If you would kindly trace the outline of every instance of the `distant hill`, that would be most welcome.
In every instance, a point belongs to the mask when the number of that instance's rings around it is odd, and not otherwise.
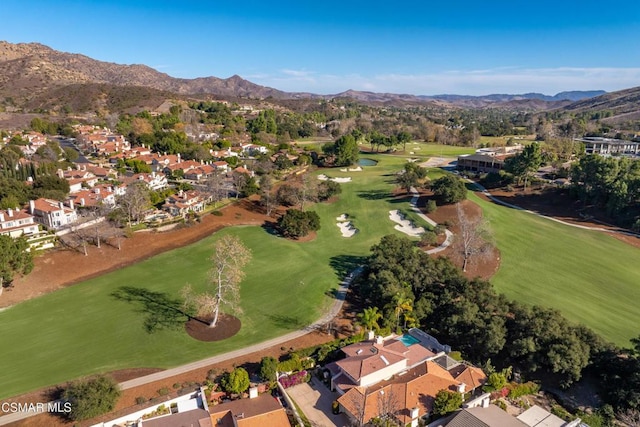
[[[469,108],[482,108],[489,107],[523,109],[538,111],[562,107],[572,101],[581,100],[603,94],[605,91],[582,91],[564,92],[551,96],[535,93],[517,95],[497,94],[482,96],[449,95],[421,96],[348,90],[335,95],[319,95],[308,93],[290,93],[252,83],[236,75],[225,79],[214,77],[205,77],[190,79],[175,78],[144,65],[124,65],[95,60],[84,55],[60,52],[38,43],[20,43],[16,44],[0,41],[0,100],[11,107],[33,110],[54,110],[68,107],[74,111],[91,110],[122,111],[127,109],[150,108],[168,98],[207,95],[233,98],[316,99],[349,98],[359,102],[390,105],[430,104],[436,106],[455,106]]]
[[[601,119],[610,122],[616,122],[640,119],[640,86],[628,89],[609,93],[593,98],[586,99],[572,103],[564,107],[563,110],[573,112],[589,112],[595,115],[600,112]]]
[[[265,98],[270,96],[276,98],[285,98],[290,95],[278,90],[254,84],[236,75],[226,79],[207,77],[192,79],[175,78],[144,65],[123,65],[99,61],[83,55],[60,52],[38,43],[16,44],[0,41],[0,96],[29,99],[54,87],[92,83],[120,86],[133,86],[150,88],[182,95],[201,94],[213,94],[225,96]]]
[[[533,99],[552,102],[557,101],[577,101],[598,96],[607,93],[602,90],[594,90],[592,91],[565,91],[552,96],[546,95],[539,93],[513,94],[494,94],[479,96],[455,95],[440,95],[428,96],[427,98],[449,101],[478,100],[481,100],[493,102],[504,102]]]

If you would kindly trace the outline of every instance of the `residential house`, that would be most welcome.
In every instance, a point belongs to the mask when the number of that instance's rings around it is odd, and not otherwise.
[[[221,150],[210,150],[210,153],[213,158],[217,158],[222,159],[230,157],[238,157],[239,155],[239,151],[240,150],[229,147],[227,149]]]
[[[83,168],[79,169],[73,169],[69,167],[67,170],[58,169],[57,176],[68,181],[71,193],[77,192],[86,187],[92,187],[96,185],[99,179],[91,172]]]
[[[164,189],[168,187],[168,183],[166,175],[154,172],[149,173],[140,173],[125,177],[120,178],[124,183],[128,185],[137,182],[144,182],[150,190],[154,190],[155,191]]]
[[[447,420],[442,422],[439,426],[445,427],[467,427],[471,426],[478,427],[527,427],[526,424],[509,414],[497,406],[492,404],[488,404],[488,399],[486,405],[463,409]]]
[[[346,358],[328,365],[327,368],[331,374],[331,387],[342,395],[337,399],[345,413],[358,423],[366,422],[373,418],[390,413],[404,424],[417,425],[419,419],[429,416],[433,408],[433,402],[437,393],[442,389],[462,393],[472,392],[486,382],[486,375],[479,369],[456,361],[447,356],[450,347],[442,345],[434,338],[417,329],[412,329],[403,336],[371,337],[366,341],[350,345],[343,348]],[[381,414],[382,407],[386,407],[385,412]]]
[[[195,213],[203,211],[206,205],[210,201],[210,197],[208,197],[202,193],[196,190],[190,190],[186,191],[180,190],[178,193],[170,196],[165,200],[165,203],[162,207],[163,210],[168,212],[173,216],[186,216],[190,211]]]
[[[144,161],[148,164],[150,164],[153,172],[159,172],[169,166],[174,165],[181,162],[180,154],[174,155],[159,155],[154,153],[148,156],[143,156],[137,157]]]
[[[258,426],[281,427],[291,427],[285,411],[278,399],[268,394],[257,395],[257,391],[253,393],[250,389],[250,398],[237,400],[232,401],[209,407],[211,424],[214,426],[227,427],[251,427]]]
[[[77,211],[72,207],[65,206],[63,203],[55,200],[41,198],[29,201],[29,213],[34,216],[35,221],[50,229],[58,229],[74,223],[77,219]]]
[[[268,149],[267,147],[251,143],[244,143],[239,145],[242,151],[242,154],[248,156],[254,156],[260,154],[264,154],[268,153]]]
[[[103,180],[116,179],[118,178],[118,172],[111,168],[110,167],[106,168],[101,166],[91,165],[82,165],[79,169],[85,170],[91,173],[98,178]]]
[[[215,161],[210,164],[217,170],[215,171],[226,172],[227,172],[229,166],[227,162],[223,160],[219,161]]]
[[[34,217],[24,210],[14,209],[9,208],[5,210],[0,210],[0,235],[7,235],[13,238],[16,238],[24,235],[26,236],[38,233],[39,229],[38,224],[34,222]]]
[[[184,178],[189,180],[198,181],[209,178],[215,173],[217,169],[214,165],[208,164],[202,164],[199,166],[197,166],[184,171]]]
[[[116,202],[115,195],[113,187],[107,184],[102,184],[90,189],[84,189],[69,195],[67,199],[70,206],[79,207],[94,207],[102,205],[107,206],[115,206]]]
[[[192,169],[199,167],[201,164],[200,162],[192,160],[188,160],[186,161],[180,161],[177,163],[168,165],[162,169],[162,172],[169,177],[173,176],[177,173],[181,172],[183,176],[187,173]]]

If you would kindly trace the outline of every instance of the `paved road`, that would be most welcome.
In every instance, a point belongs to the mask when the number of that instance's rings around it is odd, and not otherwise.
[[[123,382],[119,384],[122,390],[125,390],[175,376],[241,356],[263,350],[302,336],[310,332],[323,327],[339,313],[346,297],[346,293],[354,278],[362,272],[363,267],[358,267],[353,272],[349,273],[341,283],[336,294],[336,299],[328,312],[314,323],[304,328],[269,340],[236,350],[187,364]],[[0,417],[0,426],[5,425],[31,417],[43,412],[43,410],[40,411],[11,413]],[[47,402],[43,405],[46,409]]]

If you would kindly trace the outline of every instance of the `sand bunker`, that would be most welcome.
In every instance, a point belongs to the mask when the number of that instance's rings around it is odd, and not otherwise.
[[[418,237],[426,231],[423,227],[415,227],[411,221],[407,220],[400,214],[399,210],[393,210],[389,212],[389,217],[392,221],[398,223],[394,228],[399,231],[413,237]]]
[[[322,181],[326,181],[328,180],[340,183],[344,183],[349,182],[353,179],[350,177],[341,177],[331,178],[324,174],[320,174],[322,175],[318,175],[318,179]]]
[[[346,221],[348,222],[344,222],[336,223],[336,224],[340,230],[343,237],[347,237],[347,238],[351,237],[356,234],[358,230],[354,227],[350,221]]]
[[[338,221],[336,224],[340,230],[343,237],[351,237],[359,231],[354,227],[351,221],[347,221],[348,216],[349,215],[345,213],[337,217],[336,220]]]

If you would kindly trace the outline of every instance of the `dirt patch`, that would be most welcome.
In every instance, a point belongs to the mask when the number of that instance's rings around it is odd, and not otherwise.
[[[234,336],[241,329],[241,321],[235,316],[225,314],[221,314],[218,319],[217,323],[215,327],[210,327],[211,318],[205,319],[200,319],[192,318],[185,323],[185,330],[194,339],[207,342],[219,341]]]
[[[426,215],[439,224],[448,224],[448,229],[454,233],[454,244],[443,251],[433,255],[437,257],[440,256],[448,257],[455,265],[462,269],[464,260],[461,252],[455,243],[455,237],[460,231],[457,222],[457,211],[456,204],[443,205],[437,207],[436,211],[428,214],[423,209],[427,201],[432,197],[432,193],[424,193],[420,198],[418,202],[418,206]],[[472,259],[468,262],[466,272],[463,273],[466,277],[471,278],[479,277],[485,280],[490,279],[498,270],[500,263],[500,253],[498,249],[494,247],[490,253],[480,258]],[[475,218],[482,215],[482,210],[480,206],[469,200],[465,200],[460,202],[465,213],[469,218]]]
[[[89,246],[87,256],[71,250],[59,249],[40,254],[35,258],[33,271],[27,276],[16,279],[13,287],[6,289],[0,298],[0,308],[9,306],[106,273],[144,260],[158,254],[196,242],[227,226],[242,225],[261,225],[274,219],[262,213],[255,197],[237,202],[220,210],[222,215],[205,214],[199,222],[170,231],[135,233],[133,237],[123,239],[121,250],[109,245],[103,244],[100,248]]]

